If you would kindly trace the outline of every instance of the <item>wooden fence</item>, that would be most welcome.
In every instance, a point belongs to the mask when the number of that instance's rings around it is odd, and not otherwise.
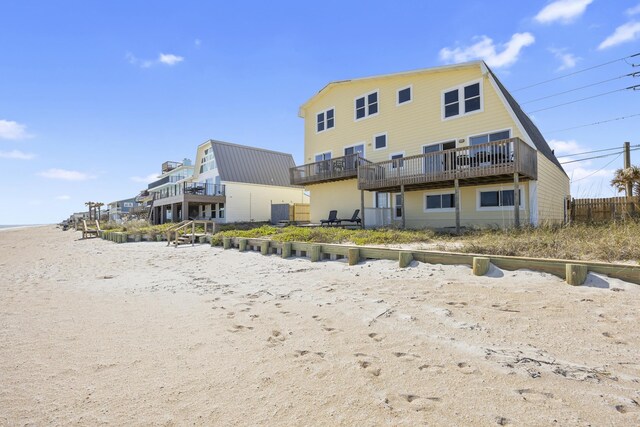
[[[568,202],[568,210],[571,222],[606,222],[629,219],[630,218],[640,218],[640,197],[614,197],[612,198],[582,199],[573,199]]]

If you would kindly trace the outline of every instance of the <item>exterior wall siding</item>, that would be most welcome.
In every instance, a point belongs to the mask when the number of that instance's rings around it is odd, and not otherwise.
[[[452,140],[465,140],[456,145],[460,147],[468,145],[469,136],[499,130],[511,129],[511,136],[524,138],[486,76],[482,76],[479,66],[424,74],[404,75],[357,81],[328,88],[326,93],[319,95],[305,106],[305,163],[314,162],[316,154],[331,151],[333,157],[344,156],[344,148],[361,143],[365,144],[365,157],[372,162],[388,160],[391,154],[401,152],[406,156],[421,154],[423,145]],[[442,121],[442,91],[475,80],[482,81],[483,111]],[[354,109],[355,98],[375,90],[379,91],[379,113],[355,122]],[[316,134],[316,114],[329,108],[335,108],[335,127]],[[412,84],[412,102],[396,106],[397,90]],[[381,133],[387,133],[387,149],[373,150],[373,136]]]
[[[360,198],[360,192],[357,188],[356,179],[308,186],[311,193],[311,222],[318,223],[323,219],[327,218],[330,210],[338,210],[338,218],[350,218],[355,209],[361,209]],[[460,207],[461,225],[468,227],[489,227],[502,228],[512,226],[514,222],[514,207],[506,207],[493,210],[482,210],[477,208],[478,190],[509,190],[513,189],[513,184],[507,184],[497,185],[493,184],[480,186],[460,187]],[[433,194],[454,193],[454,188],[444,188],[440,190],[421,190],[405,192],[406,227],[414,229],[455,227],[455,210],[445,211],[424,211],[426,194]],[[529,209],[529,187],[528,182],[520,182],[521,198],[520,219],[522,225],[530,222]],[[375,192],[365,191],[364,198],[365,209],[374,207]],[[395,198],[391,195],[392,207],[395,207]],[[400,225],[401,219],[394,219],[394,223]]]
[[[258,221],[266,221],[270,220],[272,203],[309,203],[309,198],[304,193],[302,188],[296,188],[229,182],[222,182],[226,187],[225,222]]]
[[[562,223],[565,218],[565,212],[566,200],[570,193],[570,179],[543,155],[538,152],[538,208],[539,224],[553,224]]]

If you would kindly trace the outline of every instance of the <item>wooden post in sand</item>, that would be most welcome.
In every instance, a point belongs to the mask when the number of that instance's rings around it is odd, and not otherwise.
[[[399,256],[399,266],[400,268],[404,268],[408,266],[413,260],[413,256],[412,252],[408,251],[400,251],[398,252]]]
[[[284,242],[282,245],[282,249],[281,254],[282,258],[287,258],[291,257],[292,245],[290,242]]]
[[[246,251],[247,241],[247,239],[243,238],[239,239],[238,240],[238,249],[241,253],[242,252]]]
[[[571,285],[576,286],[580,286],[586,281],[588,270],[586,265],[578,264],[566,264],[566,282]]]
[[[359,248],[349,248],[348,251],[348,264],[351,266],[358,264],[358,263],[360,259],[360,252]]]
[[[261,245],[261,254],[264,255],[268,255],[269,247],[270,246],[269,241],[262,241],[260,247]]]
[[[490,258],[484,257],[473,257],[473,274],[477,276],[483,276],[488,273],[490,265]]]
[[[231,238],[229,237],[223,237],[223,249],[230,249],[231,247]]]
[[[321,245],[310,245],[309,255],[311,262],[316,262],[320,261],[321,257]]]

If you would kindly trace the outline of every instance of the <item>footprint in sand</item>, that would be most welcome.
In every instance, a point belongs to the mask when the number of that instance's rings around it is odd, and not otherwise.
[[[268,343],[267,345],[271,347],[282,344],[286,339],[284,335],[279,331],[277,330],[273,330],[271,334],[267,339]]]
[[[434,373],[438,373],[438,374],[443,372],[444,366],[442,365],[434,365],[424,364],[418,367],[418,369],[422,372]]]
[[[249,326],[245,326],[236,324],[234,325],[233,325],[231,329],[228,329],[228,331],[234,333],[249,330],[253,330],[254,328]]]
[[[393,352],[392,354],[396,357],[406,361],[412,361],[420,358],[420,356],[415,354],[408,353],[402,352]]]
[[[380,335],[376,333],[369,333],[368,336],[370,338],[377,342],[380,342],[386,338],[384,335]]]
[[[457,366],[463,374],[474,374],[478,372],[478,369],[470,365],[465,362],[460,362],[456,364],[458,365]]]
[[[381,368],[373,366],[371,361],[367,360],[358,360],[357,362],[359,367],[363,369],[369,374],[375,377],[379,377],[381,373]]]
[[[330,327],[325,327],[327,326],[323,327],[323,330],[327,332],[332,332],[336,331],[336,328]]]
[[[395,405],[399,409],[409,410],[419,412],[428,411],[432,411],[437,403],[441,401],[441,398],[437,397],[424,397],[411,393],[404,393],[396,396],[394,395],[387,397],[385,401],[392,409]]]
[[[462,308],[468,305],[467,302],[448,302],[445,304],[456,307],[457,308]]]
[[[234,318],[235,316],[235,312],[230,311],[230,312],[227,313],[227,317],[230,318]]]

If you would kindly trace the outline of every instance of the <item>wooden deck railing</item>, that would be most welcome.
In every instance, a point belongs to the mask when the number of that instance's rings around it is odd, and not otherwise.
[[[357,177],[357,171],[359,166],[370,163],[357,153],[335,158],[316,162],[294,167],[290,169],[290,180],[291,184],[296,185],[312,184],[353,178]]]
[[[358,184],[359,189],[370,190],[389,190],[396,189],[403,185],[411,187],[426,187],[433,186],[457,179],[467,182],[472,181],[476,183],[504,178],[505,180],[517,173],[527,179],[537,179],[537,160],[536,151],[519,138],[511,139],[417,155],[375,163],[364,164],[359,167]]]

